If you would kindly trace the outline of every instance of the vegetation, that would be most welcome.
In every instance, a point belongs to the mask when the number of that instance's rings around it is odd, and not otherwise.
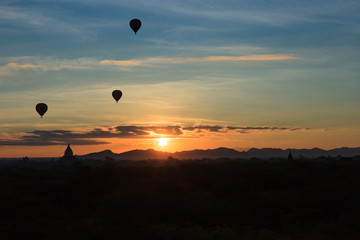
[[[138,239],[185,239],[189,240],[240,239],[264,240],[277,239],[359,239],[360,235],[359,223],[360,211],[360,162],[351,160],[318,162],[314,161],[251,162],[231,161],[207,162],[200,161],[172,161],[137,162],[132,164],[109,163],[98,166],[56,166],[46,169],[12,167],[0,169],[0,239]]]

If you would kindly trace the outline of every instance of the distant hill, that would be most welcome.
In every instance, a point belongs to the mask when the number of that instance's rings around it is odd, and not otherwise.
[[[243,152],[240,152],[233,149],[227,148],[222,148],[224,147],[215,149],[200,150],[196,150],[186,151],[176,152],[172,154],[171,153],[172,157],[180,159],[197,159],[208,158],[212,159],[219,158],[238,158],[242,157]]]
[[[158,151],[151,149],[147,149],[149,150],[134,150],[118,154],[114,153],[110,150],[106,150],[99,152],[92,153],[80,156],[81,158],[86,159],[98,159],[103,160],[107,159],[124,160],[137,160],[158,159],[167,159],[171,154],[172,153]]]
[[[147,149],[149,150],[134,150],[118,154],[118,159],[138,160],[157,159],[166,159],[172,154],[168,152],[157,151],[152,149]]]
[[[110,150],[109,150],[78,156],[84,159],[98,159],[103,160],[107,159],[124,160],[136,160],[159,159],[166,159],[171,156],[171,157],[179,159],[201,159],[206,158],[210,159],[223,158],[240,158],[244,159],[257,158],[263,159],[278,158],[286,158],[290,150],[294,158],[316,158],[324,156],[325,157],[337,157],[335,156],[350,157],[360,155],[360,148],[340,148],[329,150],[325,150],[317,148],[309,149],[285,149],[285,150],[278,148],[261,148],[263,149],[252,148],[247,151],[237,151],[233,149],[221,147],[223,148],[200,150],[199,149],[188,151],[182,151],[173,153],[158,151],[152,149],[144,150],[134,150],[121,153],[114,153]]]
[[[119,154],[114,153],[110,150],[105,150],[100,152],[90,153],[85,155],[79,156],[77,157],[80,157],[84,159],[99,159],[103,160],[107,158],[111,158],[116,159]]]

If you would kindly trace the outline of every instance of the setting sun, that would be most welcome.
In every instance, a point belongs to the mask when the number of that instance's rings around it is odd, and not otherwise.
[[[161,146],[166,146],[167,144],[168,139],[166,138],[161,138],[157,139],[158,141],[158,145]]]

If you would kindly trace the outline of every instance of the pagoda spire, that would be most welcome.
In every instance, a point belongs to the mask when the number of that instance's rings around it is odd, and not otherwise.
[[[289,161],[293,160],[293,157],[291,153],[291,150],[289,150],[289,153],[287,159]]]
[[[64,156],[70,157],[68,156],[73,156],[73,152],[70,146],[70,145],[69,143],[65,151]]]

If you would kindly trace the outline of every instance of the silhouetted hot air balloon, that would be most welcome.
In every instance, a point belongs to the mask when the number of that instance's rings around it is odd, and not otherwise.
[[[117,103],[122,96],[122,92],[119,90],[114,90],[112,93],[113,98],[116,100]]]
[[[135,35],[136,33],[140,28],[141,26],[141,21],[138,19],[133,19],[130,21],[130,25],[131,29],[134,31]]]
[[[35,108],[37,112],[38,112],[41,117],[41,119],[48,109],[48,106],[44,103],[39,103],[35,106],[37,107]]]

